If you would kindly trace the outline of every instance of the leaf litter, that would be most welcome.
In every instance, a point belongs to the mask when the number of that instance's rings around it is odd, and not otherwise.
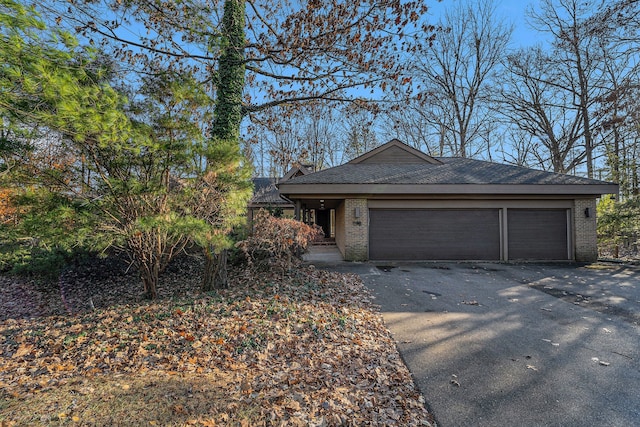
[[[1,422],[47,426],[51,423],[141,425],[434,425],[433,420],[372,300],[358,276],[328,272],[305,266],[288,275],[234,271],[231,288],[207,294],[190,293],[154,302],[126,302],[74,315],[12,318],[0,321],[0,401]]]

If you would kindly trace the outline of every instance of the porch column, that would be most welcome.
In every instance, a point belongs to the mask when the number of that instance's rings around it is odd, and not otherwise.
[[[301,202],[298,200],[296,200],[295,203],[294,214],[294,218],[299,221],[301,220],[301,215],[300,217],[301,209]]]

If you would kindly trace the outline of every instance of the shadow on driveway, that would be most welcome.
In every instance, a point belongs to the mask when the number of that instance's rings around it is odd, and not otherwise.
[[[433,263],[380,265],[340,263],[318,267],[359,274],[376,297],[385,321],[440,426],[583,426],[592,425],[623,426],[640,425],[640,271],[632,267],[522,264]]]

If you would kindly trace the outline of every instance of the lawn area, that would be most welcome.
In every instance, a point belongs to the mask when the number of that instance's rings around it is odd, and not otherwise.
[[[4,425],[159,425],[287,425],[316,426],[349,425],[432,425],[432,419],[381,318],[359,278],[305,267],[288,276],[234,272],[230,289],[202,295],[195,291],[196,281],[179,269],[167,275],[175,286],[183,279],[182,290],[155,302],[137,301],[130,288],[133,278],[125,275],[110,279],[109,286],[99,283],[82,287],[70,281],[60,286],[67,298],[58,308],[74,314],[42,315],[54,294],[38,296],[38,285],[14,282],[3,277],[1,303],[22,316],[0,319],[0,424]],[[110,294],[108,299],[90,298],[95,309],[77,309],[72,302],[87,299],[72,290],[94,288]],[[19,310],[29,306],[41,315],[31,318]],[[15,298],[32,299],[16,306]],[[122,287],[122,301],[118,302],[118,287]]]

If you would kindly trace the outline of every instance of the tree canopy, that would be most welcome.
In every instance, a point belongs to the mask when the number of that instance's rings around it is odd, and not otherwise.
[[[139,85],[126,87],[130,100],[114,87],[107,77],[114,75],[94,48],[81,48],[73,36],[58,30],[49,30],[36,12],[15,2],[3,0],[0,19],[4,22],[0,50],[3,65],[0,76],[0,116],[3,121],[3,185],[11,190],[7,194],[9,204],[18,205],[12,223],[1,230],[18,242],[27,234],[41,251],[51,250],[66,242],[69,249],[99,251],[114,247],[127,253],[140,272],[147,296],[155,298],[159,275],[173,257],[190,242],[223,250],[232,244],[228,233],[241,222],[249,192],[247,169],[243,164],[236,142],[209,145],[206,131],[214,101],[190,74],[176,70],[159,70],[141,80]],[[39,229],[29,225],[39,222]]]
[[[402,53],[413,46],[413,33],[432,32],[432,27],[421,25],[421,17],[427,9],[422,1],[368,0],[322,2],[315,0],[294,1],[282,0],[269,2],[247,1],[209,1],[189,0],[181,2],[139,0],[124,2],[114,0],[106,2],[82,1],[61,5],[57,2],[46,3],[49,16],[65,28],[74,29],[138,71],[150,71],[159,65],[196,70],[201,79],[218,90],[220,63],[229,60],[227,47],[232,46],[241,58],[246,74],[242,105],[242,114],[255,113],[274,106],[315,99],[336,100],[342,101],[363,98],[362,93],[351,89],[369,89],[388,85],[388,81],[399,78],[404,64]],[[243,26],[244,36],[241,44],[236,40],[230,28],[231,24]]]

